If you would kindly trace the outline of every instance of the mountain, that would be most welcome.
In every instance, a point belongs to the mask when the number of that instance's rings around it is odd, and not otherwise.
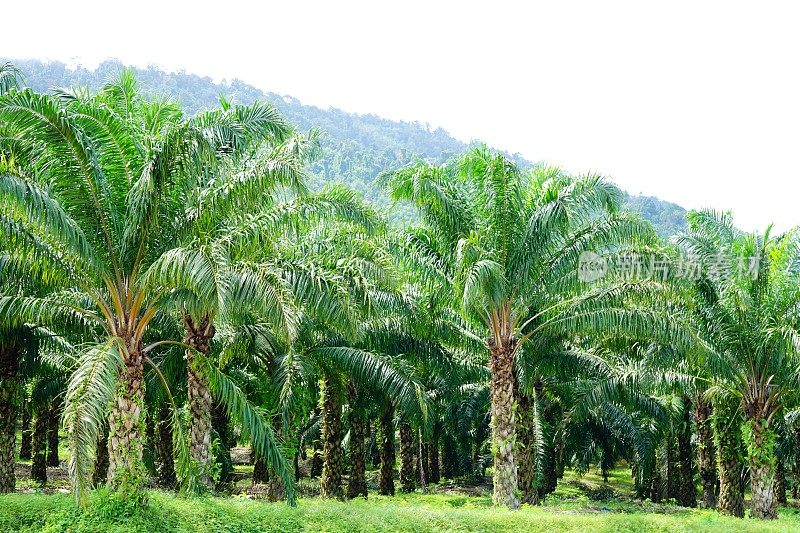
[[[317,128],[325,132],[322,142],[323,155],[312,167],[314,186],[329,182],[340,182],[360,192],[368,199],[382,206],[387,206],[389,201],[373,181],[379,173],[405,164],[419,157],[441,162],[464,150],[467,145],[449,135],[445,130],[417,122],[392,121],[370,114],[362,115],[331,108],[326,109],[305,105],[293,98],[263,91],[239,80],[217,84],[210,78],[182,72],[171,73],[151,67],[145,69],[133,68],[143,89],[150,94],[175,99],[190,113],[214,107],[223,93],[230,100],[247,104],[257,99],[272,102],[289,121],[302,130]],[[94,70],[79,67],[72,69],[60,62],[44,62],[36,60],[10,60],[21,69],[26,85],[38,91],[47,91],[54,87],[85,86],[96,88],[121,70],[124,65],[117,61],[105,61]],[[627,206],[653,223],[659,234],[666,237],[685,227],[685,210],[679,206],[653,197],[626,195]],[[406,208],[397,205],[392,212],[393,218],[407,219],[414,215]],[[524,168],[533,164],[517,154],[508,154]]]

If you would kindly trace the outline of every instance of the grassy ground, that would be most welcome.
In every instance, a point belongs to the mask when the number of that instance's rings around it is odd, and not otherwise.
[[[673,509],[669,512],[641,505],[613,502],[601,505],[551,502],[540,508],[526,507],[516,512],[491,508],[489,497],[471,497],[440,494],[413,494],[387,498],[372,495],[368,501],[334,502],[311,498],[301,499],[297,508],[291,508],[282,503],[268,503],[239,497],[186,499],[160,492],[152,492],[146,511],[131,511],[103,494],[95,495],[89,509],[80,513],[65,494],[45,495],[17,494],[0,497],[0,531],[76,531],[107,532],[155,531],[162,533],[184,531],[213,532],[310,531],[336,532],[355,531],[379,532],[384,531],[631,531],[800,531],[800,514],[792,510],[782,510],[780,520],[768,523],[722,517],[712,511]]]
[[[670,504],[656,504],[634,500],[629,469],[622,467],[611,471],[607,485],[595,471],[581,475],[567,470],[556,491],[539,508],[526,506],[515,512],[491,507],[490,485],[466,486],[446,483],[429,487],[429,493],[416,493],[388,498],[375,495],[376,472],[369,472],[372,493],[367,501],[336,502],[319,499],[319,481],[304,479],[298,487],[302,496],[297,507],[251,499],[246,494],[250,488],[249,475],[234,486],[232,497],[184,498],[170,493],[151,491],[146,509],[132,509],[101,491],[93,495],[89,506],[81,511],[73,505],[63,469],[47,469],[51,480],[45,493],[20,475],[17,494],[0,496],[0,531],[97,532],[241,532],[284,531],[344,532],[355,531],[488,531],[721,531],[800,531],[800,509],[789,507],[780,510],[780,519],[769,523],[723,517],[713,511],[684,509]],[[239,465],[235,469],[242,474],[249,474],[252,467]],[[27,465],[18,464],[19,473],[24,475]]]

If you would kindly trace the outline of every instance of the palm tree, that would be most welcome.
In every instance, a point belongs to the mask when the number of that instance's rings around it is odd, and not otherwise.
[[[227,320],[246,315],[245,309],[255,308],[273,322],[278,329],[287,330],[287,302],[282,300],[282,293],[270,286],[274,278],[242,262],[244,258],[237,256],[237,246],[241,248],[241,240],[230,241],[231,231],[242,231],[242,224],[253,224],[253,217],[258,215],[263,219],[285,215],[287,206],[283,204],[269,211],[263,208],[264,203],[270,204],[278,186],[288,186],[297,191],[303,191],[303,160],[295,158],[293,150],[297,142],[282,144],[289,131],[279,123],[269,139],[263,139],[254,160],[249,157],[206,173],[199,179],[186,180],[183,195],[187,200],[184,216],[176,219],[174,234],[176,247],[163,254],[150,268],[147,274],[150,283],[173,293],[172,304],[181,317],[185,332],[183,342],[187,346],[188,400],[191,414],[190,453],[197,465],[200,485],[210,488],[212,395],[199,358],[210,358],[218,319]],[[296,223],[298,216],[272,230],[277,233]],[[265,223],[257,231],[267,231]]]
[[[85,90],[59,91],[54,95],[38,94],[28,89],[0,96],[1,150],[15,161],[15,170],[0,176],[0,213],[4,240],[11,243],[10,262],[23,273],[61,277],[67,290],[49,296],[10,295],[0,298],[0,312],[17,320],[60,327],[77,323],[103,332],[103,340],[86,348],[68,392],[65,419],[71,438],[70,474],[75,495],[82,502],[89,482],[91,461],[107,404],[111,403],[109,422],[109,482],[124,495],[137,493],[142,484],[143,400],[143,366],[148,354],[142,340],[167,295],[153,291],[144,274],[160,255],[172,247],[172,222],[182,207],[179,184],[188,177],[201,175],[205,168],[246,143],[256,133],[269,134],[283,124],[272,107],[258,104],[208,112],[186,119],[177,106],[161,101],[145,101],[137,95],[135,79],[125,72],[117,83],[107,85],[94,96]]]
[[[606,328],[635,330],[641,334],[654,329],[664,332],[672,329],[665,317],[654,317],[653,313],[614,307],[608,296],[578,299],[593,286],[582,282],[576,273],[581,252],[606,253],[632,242],[651,239],[649,228],[636,218],[617,211],[621,192],[606,181],[595,176],[573,180],[556,169],[538,168],[523,174],[511,160],[483,148],[474,148],[461,157],[442,166],[414,164],[385,176],[394,201],[410,201],[422,214],[424,225],[407,231],[408,260],[412,267],[425,272],[439,290],[450,292],[465,318],[482,325],[486,333],[485,347],[489,355],[491,402],[492,452],[494,460],[494,503],[518,508],[514,382],[514,360],[525,342],[540,333],[567,336],[579,330],[594,331]]]
[[[22,76],[19,70],[12,63],[7,63],[0,65],[0,96],[14,89],[18,89],[22,84]]]
[[[800,256],[797,237],[793,232],[773,238],[769,228],[763,233],[744,233],[734,227],[730,215],[703,211],[689,214],[690,229],[677,240],[702,266],[702,278],[706,280],[703,311],[712,350],[705,362],[713,374],[713,389],[710,393],[726,400],[727,410],[714,413],[719,421],[718,444],[722,477],[730,477],[726,463],[731,463],[733,452],[725,441],[736,435],[738,411],[743,419],[741,434],[747,451],[752,497],[752,515],[759,518],[776,518],[776,502],[774,489],[776,428],[775,417],[782,409],[784,392],[796,388],[799,344],[797,303],[800,280],[796,265]],[[719,507],[727,507],[722,489]]]

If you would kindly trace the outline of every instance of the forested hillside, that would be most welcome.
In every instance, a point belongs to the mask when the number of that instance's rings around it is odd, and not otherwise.
[[[333,108],[326,109],[305,105],[293,98],[263,91],[239,80],[217,83],[210,78],[181,72],[169,73],[152,67],[145,69],[133,69],[145,92],[178,100],[189,113],[215,107],[221,94],[239,103],[247,104],[257,99],[269,101],[278,107],[291,123],[305,131],[316,127],[324,132],[322,143],[323,155],[311,168],[314,174],[312,186],[329,182],[340,182],[362,193],[366,198],[383,206],[389,205],[384,192],[372,184],[379,172],[398,167],[420,157],[442,162],[467,148],[465,143],[455,139],[441,128],[435,129],[418,122],[397,122],[371,115],[360,115]],[[122,69],[123,65],[116,61],[105,61],[95,71],[79,67],[74,70],[59,62],[44,62],[33,60],[14,60],[24,74],[25,84],[38,91],[46,91],[54,87],[84,86],[97,87]],[[659,233],[665,237],[685,228],[685,210],[677,205],[651,197],[630,195],[627,205],[653,223]],[[413,215],[406,208],[396,206],[392,218],[407,218]],[[532,164],[517,154],[509,156],[523,168]]]

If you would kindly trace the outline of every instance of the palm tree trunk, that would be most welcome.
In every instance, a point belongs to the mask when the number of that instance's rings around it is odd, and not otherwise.
[[[667,445],[665,454],[666,466],[665,475],[666,473],[667,498],[677,500],[679,496],[679,489],[677,465],[677,454],[676,439],[674,434],[671,434],[667,439]]]
[[[177,479],[174,467],[172,419],[172,414],[169,407],[161,406],[158,410],[155,431],[156,471],[157,482],[160,486],[172,489],[177,488]]]
[[[416,486],[415,482],[414,467],[415,452],[413,430],[408,422],[403,421],[400,426],[400,453],[401,459],[400,474],[401,492],[408,493],[414,492]]]
[[[538,488],[540,501],[547,495],[552,493],[556,490],[558,477],[556,464],[554,440],[552,435],[545,435],[544,444],[541,478],[540,486]],[[541,380],[537,380],[534,387],[535,399],[537,407],[541,412],[545,422],[549,425],[550,428],[554,428],[558,425],[557,414],[552,403],[547,400],[544,391],[544,384]]]
[[[267,499],[272,502],[281,501],[285,498],[286,490],[283,477],[274,471],[265,461],[262,460],[257,462],[262,470],[259,474],[260,479],[267,485],[266,490]],[[274,433],[279,439],[283,437],[282,415],[276,415],[272,417],[272,425]],[[254,478],[255,476],[255,467],[254,469]]]
[[[428,454],[427,449],[427,445],[423,441],[422,432],[419,430],[417,437],[418,446],[417,447],[418,456],[416,461],[417,467],[417,475],[416,477],[420,484],[421,489],[425,492],[427,485],[427,473],[428,469],[427,464],[427,458]]]
[[[215,402],[212,406],[212,428],[219,438],[220,450],[216,459],[220,466],[219,479],[219,483],[225,483],[229,482],[234,469],[231,458],[230,449],[232,447],[229,416],[227,410],[224,405],[219,402]]]
[[[35,413],[34,422],[34,429],[32,439],[32,461],[31,476],[33,480],[43,486],[47,484],[47,459],[46,455],[47,449],[47,435],[49,423],[48,410],[44,407]]]
[[[187,393],[191,419],[190,424],[190,456],[197,464],[199,468],[198,482],[207,488],[211,488],[213,483],[210,476],[211,466],[211,433],[212,399],[210,389],[205,376],[200,369],[200,365],[194,351],[187,350],[188,389]],[[214,327],[209,317],[205,314],[198,323],[190,315],[185,314],[183,320],[185,332],[184,343],[205,356],[210,355],[211,343],[215,333]]]
[[[266,463],[260,456],[256,455],[255,458],[252,477],[252,482],[255,484],[264,484],[269,481],[269,477],[268,468]]]
[[[565,453],[565,444],[564,426],[560,422],[555,430],[554,441],[554,454],[556,469],[556,473],[557,479],[563,479],[565,468],[564,451]]]
[[[679,478],[679,489],[677,501],[679,505],[687,507],[696,507],[697,503],[694,479],[694,465],[691,441],[692,433],[692,421],[691,419],[692,405],[688,395],[684,395],[683,400],[684,408],[682,421],[678,435],[678,444],[677,448],[678,456]]]
[[[787,498],[786,494],[787,490],[786,483],[786,479],[785,464],[783,458],[778,458],[776,465],[775,484],[776,500],[778,504],[787,505]]]
[[[109,444],[108,440],[109,440],[107,429],[103,428],[102,433],[98,436],[93,474],[92,479],[92,487],[98,487],[106,483],[109,465],[109,455],[108,450]]]
[[[434,426],[431,439],[428,448],[428,456],[429,478],[431,483],[439,483],[441,476],[440,476],[439,453],[439,438],[440,426],[438,422]]]
[[[350,473],[347,493],[347,497],[351,499],[361,496],[367,498],[367,487],[365,474],[366,470],[365,457],[365,443],[367,426],[367,422],[362,411],[357,405],[357,390],[351,381],[349,388],[349,396],[350,410],[349,414],[350,436],[349,449]]]
[[[391,400],[388,400],[380,421],[381,448],[380,484],[379,491],[381,495],[394,496],[395,492],[394,475],[395,452],[394,408]]]
[[[442,460],[442,473],[445,479],[452,479],[456,476],[458,460],[456,454],[456,444],[455,440],[449,432],[445,432],[443,437]]]
[[[338,392],[335,388],[330,378],[326,377],[323,381],[322,401],[323,417],[323,456],[324,460],[321,483],[323,497],[330,498],[343,499],[344,495],[342,484],[342,470],[343,464],[341,408]]]
[[[51,404],[48,415],[47,446],[48,450],[47,457],[47,466],[54,467],[58,467],[60,464],[58,453],[59,439],[59,431],[61,412],[60,402],[54,400]]]
[[[775,479],[774,449],[775,433],[769,428],[768,421],[763,418],[747,420],[751,440],[748,444],[748,448],[756,453],[748,453],[748,460],[750,471],[750,481],[752,498],[751,509],[753,517],[763,519],[772,519],[777,518],[777,504],[774,485]]]
[[[717,503],[716,486],[717,482],[716,463],[716,453],[714,447],[712,420],[713,411],[711,403],[704,398],[703,393],[699,392],[696,397],[695,406],[695,422],[697,434],[697,444],[696,451],[697,463],[703,489],[702,506],[706,508],[715,508]]]
[[[368,420],[369,428],[368,430],[370,439],[369,450],[370,460],[373,468],[379,468],[381,463],[380,429],[380,422],[379,418],[376,424],[373,420]]]
[[[540,501],[537,483],[536,458],[536,448],[534,428],[535,417],[533,400],[527,395],[518,392],[516,396],[518,404],[517,433],[518,448],[516,457],[518,470],[518,479],[521,498],[521,503],[533,505],[538,505]]]
[[[800,423],[794,427],[794,444],[795,452],[794,475],[794,484],[792,488],[792,497],[795,499],[800,499]]]
[[[513,353],[515,342],[510,333],[506,334],[505,326],[497,337],[490,337],[488,344],[490,358],[489,367],[490,373],[492,448],[494,463],[493,490],[493,501],[495,505],[516,509],[520,506],[517,494],[517,470],[514,454],[516,443],[516,436],[513,404],[514,400],[513,394],[514,380],[513,370],[514,366]]]
[[[662,448],[659,447],[655,453],[653,472],[650,482],[650,500],[654,503],[659,503],[662,501],[663,487],[663,478],[662,473],[663,463],[663,453]]]
[[[322,443],[321,438],[318,438],[313,441],[312,458],[310,473],[310,477],[313,479],[321,476],[323,467],[322,450]]]
[[[282,477],[270,469],[270,475],[268,476],[267,487],[267,497],[269,501],[274,502],[285,500],[285,485]]]
[[[123,358],[124,367],[119,381],[115,400],[112,404],[109,416],[109,455],[108,484],[123,495],[131,495],[141,491],[145,481],[144,465],[142,460],[145,429],[143,365],[143,357],[141,353],[141,345],[131,337],[125,337],[126,352]]]
[[[31,404],[30,400],[25,400],[21,412],[21,443],[19,455],[20,459],[31,459],[32,455],[32,417]]]
[[[18,392],[19,386],[18,382],[19,348],[13,343],[7,343],[0,342],[0,493],[9,493],[15,491],[15,472],[14,474],[16,443],[16,425],[18,406]]]
[[[717,508],[721,513],[738,517],[744,517],[744,503],[740,475],[742,468],[740,457],[741,452],[739,416],[735,409],[720,405],[714,407],[713,426],[716,439],[717,460],[719,467],[720,483],[719,496]]]
[[[310,471],[310,478],[314,479],[321,476],[323,466],[322,453],[322,431],[320,429],[313,440],[312,445],[312,457]],[[314,418],[319,419],[318,426],[321,429],[322,423],[322,417],[321,410],[318,405],[314,410]]]

